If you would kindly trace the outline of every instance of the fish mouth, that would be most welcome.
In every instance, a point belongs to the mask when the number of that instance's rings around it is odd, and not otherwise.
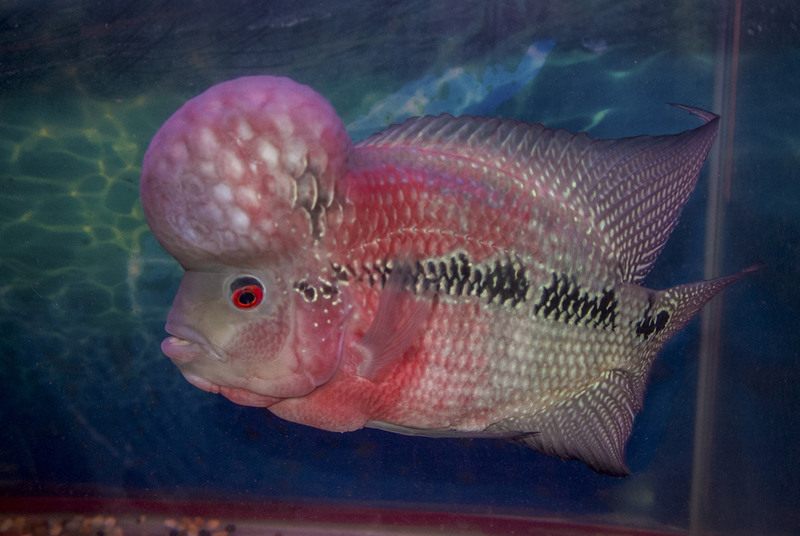
[[[186,380],[193,386],[209,393],[220,394],[237,404],[246,406],[267,408],[283,399],[282,398],[263,395],[243,388],[220,385],[189,371],[190,367],[181,367],[197,360],[210,357],[220,362],[227,361],[222,352],[213,345],[200,333],[190,327],[167,324],[165,329],[170,336],[164,339],[161,344],[161,351],[176,364]]]
[[[177,363],[185,364],[195,360],[204,356],[209,356],[220,362],[224,362],[227,360],[222,352],[209,342],[202,334],[191,328],[184,326],[175,326],[168,323],[165,327],[166,332],[171,336],[164,339],[161,344],[161,349],[164,354]]]

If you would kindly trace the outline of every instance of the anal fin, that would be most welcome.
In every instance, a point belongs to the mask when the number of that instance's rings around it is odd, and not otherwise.
[[[434,303],[434,297],[424,294],[416,294],[411,287],[412,283],[409,266],[394,262],[394,267],[381,293],[378,308],[372,323],[358,344],[363,359],[357,370],[358,375],[374,382],[380,381],[384,376],[420,338],[431,313]]]
[[[564,399],[527,419],[515,419],[511,422],[496,423],[492,428],[526,430],[534,432],[521,439],[522,443],[544,453],[566,459],[579,459],[599,472],[617,476],[630,474],[624,460],[624,449],[631,432],[635,412],[640,408],[642,396],[636,384],[627,372],[620,370],[612,370],[603,374],[599,380],[575,395]]]

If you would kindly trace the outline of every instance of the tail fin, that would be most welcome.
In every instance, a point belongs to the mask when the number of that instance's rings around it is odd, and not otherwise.
[[[739,273],[714,279],[676,286],[659,292],[653,308],[650,314],[646,314],[637,326],[637,333],[648,339],[652,334],[657,348],[664,343],[698,313],[706,303],[725,288],[734,283],[743,277],[760,269],[762,265],[754,265],[743,270]]]

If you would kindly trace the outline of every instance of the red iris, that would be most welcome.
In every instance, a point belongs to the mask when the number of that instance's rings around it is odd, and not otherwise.
[[[263,289],[260,285],[254,284],[249,284],[234,290],[231,297],[233,304],[238,308],[243,309],[247,309],[255,307],[259,305],[263,299]]]

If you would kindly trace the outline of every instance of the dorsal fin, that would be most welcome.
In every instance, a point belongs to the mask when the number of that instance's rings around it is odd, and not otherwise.
[[[514,181],[514,185],[538,196],[548,197],[591,220],[605,241],[608,256],[619,265],[619,276],[625,281],[638,282],[648,273],[675,225],[681,209],[694,187],[701,167],[716,134],[718,119],[716,115],[696,108],[677,106],[703,119],[705,125],[678,134],[661,136],[642,136],[612,140],[595,140],[583,133],[577,134],[513,120],[490,118],[441,116],[414,118],[386,130],[362,142],[359,146],[381,148],[400,147],[424,152],[429,151],[469,160],[479,166],[497,170]]]
[[[681,210],[695,186],[701,168],[713,142],[718,128],[718,116],[700,109],[677,105],[706,121],[699,127],[679,134],[653,137],[647,136],[600,142],[594,152],[598,160],[592,167],[595,174],[600,177],[586,194],[595,209],[596,223],[617,255],[621,279],[638,284],[649,272],[678,221]]]

